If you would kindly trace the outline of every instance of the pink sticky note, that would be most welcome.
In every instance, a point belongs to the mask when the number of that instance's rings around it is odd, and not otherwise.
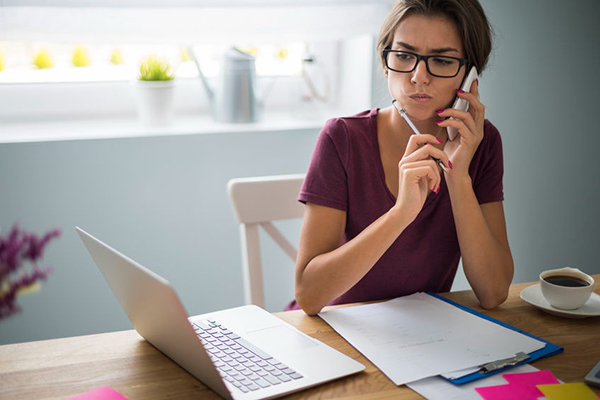
[[[558,384],[561,382],[548,370],[543,370],[539,371],[511,374],[503,374],[503,378],[512,385],[516,385],[521,386],[523,392],[527,392],[532,398],[543,397],[543,393],[537,388],[537,385],[548,384]]]
[[[556,377],[547,369],[542,371],[538,371],[521,373],[503,374],[503,378],[508,382],[508,385],[502,385],[479,388],[475,390],[486,400],[516,399],[535,400],[544,395],[536,386],[542,384],[549,384],[560,383]]]
[[[93,390],[76,396],[69,399],[70,400],[127,400],[127,398],[112,388],[107,386],[104,386]]]
[[[507,385],[502,385],[474,388],[482,398],[486,400],[537,400],[540,396],[538,395],[539,391],[535,386],[533,387],[515,384],[505,384]]]
[[[515,384],[531,386],[535,387],[535,386],[543,384],[557,384],[561,382],[553,375],[551,371],[547,370],[542,370],[538,371],[521,373],[507,374],[503,374],[504,379],[511,384]],[[540,391],[540,397],[543,395]]]
[[[581,400],[595,400],[599,397],[584,383],[581,382],[577,383],[558,384],[550,385],[539,385],[538,388],[548,400],[570,400],[574,399]]]

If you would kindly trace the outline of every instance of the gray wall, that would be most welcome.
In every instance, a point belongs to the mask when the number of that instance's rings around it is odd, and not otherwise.
[[[0,323],[0,344],[131,328],[126,318],[75,233],[74,225],[78,225],[170,280],[177,289],[190,315],[242,304],[238,232],[225,191],[226,183],[231,177],[304,172],[317,134],[316,130],[290,132],[249,133],[0,145],[0,226],[7,230],[16,219],[26,228],[39,233],[57,225],[64,229],[63,236],[49,246],[45,259],[56,267],[40,292],[20,298],[24,312]],[[596,168],[597,97],[600,87],[597,64],[600,33],[596,19],[600,12],[600,1],[483,0],[483,4],[496,30],[496,46],[489,68],[480,79],[481,96],[489,118],[503,134],[505,157],[505,210],[516,269],[514,282],[535,281],[541,270],[569,265],[600,274],[596,253],[600,222],[596,202],[600,197]],[[291,293],[291,268],[283,256],[266,240],[266,263],[274,282],[289,282],[289,286],[273,285],[267,299],[269,310],[280,310]],[[375,69],[373,105],[386,107],[389,103],[379,69]],[[283,227],[290,232],[297,230],[297,224]]]
[[[600,13],[600,2],[594,0],[582,1],[512,1],[504,7],[505,2],[486,1],[485,5],[497,29],[497,50],[482,84],[482,89],[491,120],[496,123],[503,135],[505,146],[505,193],[510,239],[515,259],[517,281],[535,280],[541,270],[571,265],[592,273],[600,273],[600,264],[597,257],[600,234],[600,218],[598,203],[600,192],[597,163],[597,122],[600,87],[599,61],[600,31],[597,18]]]
[[[600,3],[596,0],[559,1],[523,0],[480,0],[495,30],[495,45],[489,65],[480,78],[480,97],[486,108],[486,116],[500,130],[503,139],[505,166],[505,207],[509,238],[515,263],[515,282],[535,281],[542,270],[568,266],[577,267],[590,273],[600,273],[600,263],[597,258],[600,235],[600,215],[599,211],[600,185],[598,177],[596,133],[600,131],[596,122],[599,107],[600,75],[598,68],[600,60],[600,28],[598,22]],[[386,107],[390,102],[381,74],[375,73],[373,104]],[[459,274],[453,288],[467,287],[465,276]]]
[[[0,186],[1,190],[0,225],[6,230],[17,220],[24,229],[40,233],[57,226],[63,228],[63,235],[48,246],[43,265],[50,264],[56,268],[39,292],[18,298],[24,312],[0,322],[0,344],[126,329],[131,327],[107,285],[75,232],[76,225],[169,280],[176,289],[190,315],[243,304],[239,231],[227,195],[226,186],[229,178],[305,172],[318,131],[314,129],[287,132],[213,134],[125,139],[90,140],[0,145]],[[293,263],[265,237],[265,267],[273,284],[268,284],[267,305],[270,310],[281,311],[293,295]],[[296,242],[300,221],[280,225],[291,234],[290,239]]]

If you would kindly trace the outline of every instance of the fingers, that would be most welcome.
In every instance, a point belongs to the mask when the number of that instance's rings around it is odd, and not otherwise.
[[[405,157],[413,153],[428,143],[443,143],[441,140],[434,136],[429,134],[422,134],[420,135],[411,135],[405,151],[404,156]]]
[[[479,100],[478,82],[474,81],[471,88],[472,93],[457,90],[457,96],[470,102],[468,111],[463,111],[451,108],[441,110],[436,114],[445,119],[436,121],[440,127],[445,127],[450,126],[458,130],[463,137],[470,135],[477,137],[483,135],[483,126],[485,114],[485,106]]]
[[[451,169],[452,167],[447,154],[442,150],[435,147],[429,144],[436,143],[442,143],[444,142],[432,135],[426,134],[420,135],[412,135],[409,140],[402,162],[408,163],[415,162],[422,160],[431,160],[432,157],[441,160],[441,161],[447,169]]]
[[[472,84],[470,89],[469,92],[473,94],[478,100],[479,98],[479,82],[477,78]]]
[[[461,136],[465,138],[469,136],[477,136],[478,132],[482,131],[482,129],[479,129],[473,119],[469,117],[465,117],[464,119],[457,119],[451,118],[444,120],[440,120],[436,123],[441,127],[446,127],[450,126],[458,130]],[[462,113],[469,114],[466,112],[460,112]]]
[[[423,160],[411,163],[404,163],[401,161],[399,166],[401,179],[401,187],[407,184],[419,186],[424,180],[427,184],[427,187],[436,193],[438,193],[441,182],[441,176],[440,171],[436,163],[431,159],[427,160]]]
[[[475,121],[479,120],[483,121],[485,113],[485,106],[479,101],[479,90],[478,81],[474,81],[471,87],[471,92],[465,92],[459,89],[455,90],[458,97],[467,100],[469,103],[469,108],[467,112],[450,108],[443,110],[443,112],[437,114],[444,117],[453,117],[459,119],[465,119],[470,114]]]

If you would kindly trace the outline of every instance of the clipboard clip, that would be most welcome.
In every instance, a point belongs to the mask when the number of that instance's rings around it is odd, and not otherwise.
[[[482,365],[482,366],[479,372],[482,374],[488,373],[508,366],[513,366],[526,360],[531,357],[523,352],[518,352],[515,356],[508,358],[499,360]]]

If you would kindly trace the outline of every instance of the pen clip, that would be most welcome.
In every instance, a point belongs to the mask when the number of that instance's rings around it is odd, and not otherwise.
[[[531,357],[523,352],[518,352],[515,356],[508,358],[492,362],[482,365],[482,366],[479,372],[483,374],[503,368],[509,366],[513,366],[517,364],[530,358]]]

